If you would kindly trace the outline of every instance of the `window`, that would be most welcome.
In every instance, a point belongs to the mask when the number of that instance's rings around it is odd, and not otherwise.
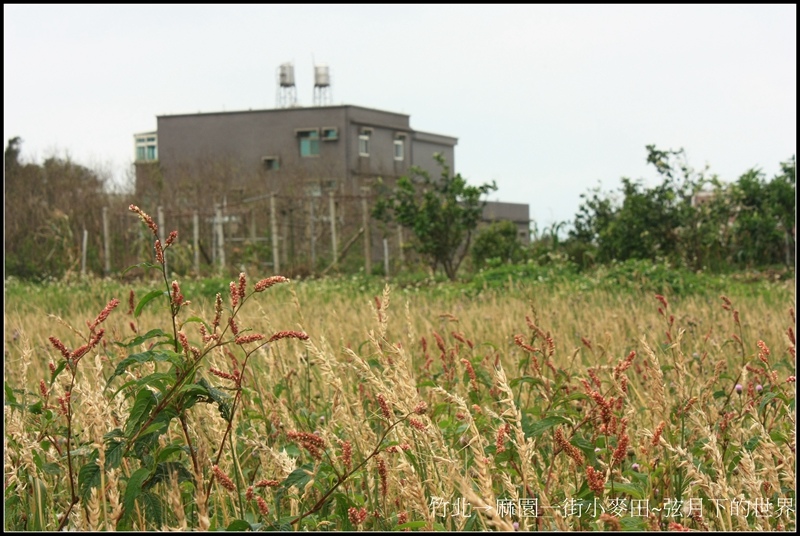
[[[359,156],[364,157],[370,157],[370,137],[373,131],[372,128],[365,127],[360,129],[359,141],[358,146],[359,152]]]
[[[333,127],[324,127],[322,130],[322,139],[325,141],[334,141],[338,139],[338,132],[337,128]]]
[[[370,139],[369,135],[363,134],[359,136],[359,156],[365,157],[369,157],[369,143]]]
[[[279,169],[279,161],[278,157],[272,156],[266,156],[262,158],[263,168],[268,171],[275,171]]]
[[[394,160],[399,161],[404,161],[404,138],[400,137],[394,141]]]
[[[157,137],[154,133],[149,135],[149,134],[135,136],[136,161],[139,162],[154,161],[158,160],[157,141]]]
[[[319,131],[317,129],[313,130],[297,131],[297,135],[299,140],[300,157],[312,157],[320,155],[319,140]]]

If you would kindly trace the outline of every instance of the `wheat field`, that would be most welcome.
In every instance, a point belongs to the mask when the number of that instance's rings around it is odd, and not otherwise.
[[[240,276],[217,299],[182,294],[179,282],[89,283],[56,307],[47,289],[13,294],[5,304],[4,424],[5,526],[7,530],[415,530],[795,530],[795,300],[794,281],[681,296],[545,285],[519,280],[497,289],[426,289],[354,284],[337,280],[299,282]]]

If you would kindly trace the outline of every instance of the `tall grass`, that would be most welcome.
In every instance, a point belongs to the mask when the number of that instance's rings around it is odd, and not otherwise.
[[[132,301],[127,287],[106,282],[75,290],[51,317],[47,296],[12,291],[5,311],[5,528],[9,530],[185,530],[190,529],[397,530],[793,530],[795,526],[795,393],[794,288],[787,282],[760,286],[757,294],[736,286],[723,293],[656,294],[650,289],[581,288],[568,282],[540,285],[513,278],[496,287],[376,288],[364,281],[287,282],[261,277],[262,292],[248,276],[209,288],[170,281],[157,257],[141,268],[157,276],[152,285],[137,282]],[[82,344],[91,348],[76,358]]]

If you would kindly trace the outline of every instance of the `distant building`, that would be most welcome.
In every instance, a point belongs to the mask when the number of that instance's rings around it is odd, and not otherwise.
[[[374,185],[378,178],[390,185],[414,165],[428,172],[433,179],[442,172],[434,156],[439,153],[451,170],[455,170],[455,148],[458,138],[411,129],[409,115],[349,105],[301,107],[291,106],[273,109],[157,116],[157,131],[135,134],[136,192],[140,199],[161,204],[165,202],[158,192],[165,191],[179,192],[179,198],[204,199],[236,189],[252,191],[254,184],[260,191],[279,191],[292,195],[319,194],[330,191],[345,195],[360,195],[362,187]],[[529,224],[528,204],[489,202],[484,211],[484,222],[507,219],[518,224],[521,241],[527,245]]]
[[[406,174],[411,166],[418,166],[436,176],[440,172],[433,153],[440,153],[449,167],[454,168],[454,150],[457,138],[413,130],[409,124],[409,116],[351,105],[335,106],[297,107],[250,111],[165,115],[157,117],[157,131],[135,135],[137,192],[143,192],[148,188],[154,165],[166,183],[180,175],[202,177],[212,167],[226,166],[239,180],[266,176],[284,182],[300,182],[302,187],[319,188],[347,194],[360,194],[360,187],[371,185],[378,176],[388,180]]]
[[[714,191],[702,190],[697,192],[692,196],[691,201],[691,205],[694,209],[694,207],[698,207],[712,201],[715,198],[716,194]]]
[[[482,224],[487,224],[497,221],[511,221],[517,226],[519,242],[524,245],[529,245],[530,241],[530,231],[529,204],[501,202],[488,202],[483,209],[482,220]]]

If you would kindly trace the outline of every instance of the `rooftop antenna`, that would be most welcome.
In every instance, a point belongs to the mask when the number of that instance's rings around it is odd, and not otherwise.
[[[329,68],[326,64],[315,65],[314,66],[314,95],[313,100],[315,106],[331,105],[332,101],[331,83]]]
[[[297,93],[295,84],[294,67],[291,62],[286,62],[279,66],[277,74],[278,89],[276,106],[279,108],[285,108],[297,106]]]

